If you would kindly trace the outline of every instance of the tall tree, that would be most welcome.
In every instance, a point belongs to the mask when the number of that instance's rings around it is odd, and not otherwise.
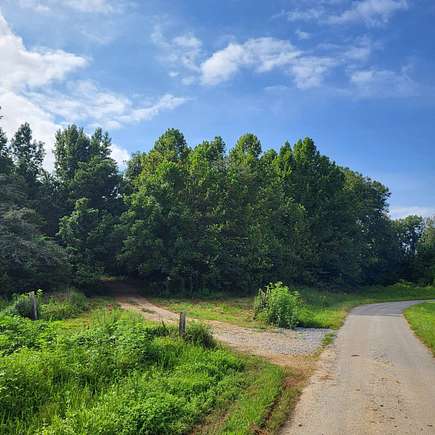
[[[18,129],[11,141],[11,154],[15,164],[15,168],[17,175],[21,176],[25,180],[29,196],[32,197],[36,196],[40,187],[40,178],[44,171],[42,165],[45,153],[43,143],[39,141],[33,140],[32,131],[28,123],[24,123]]]

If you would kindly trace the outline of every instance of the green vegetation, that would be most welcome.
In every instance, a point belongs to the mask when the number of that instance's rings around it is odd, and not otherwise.
[[[57,320],[65,319],[76,316],[89,308],[90,303],[83,293],[78,292],[74,289],[69,289],[68,291],[45,297],[41,289],[36,292],[37,308],[38,319]],[[28,293],[13,295],[11,302],[5,301],[5,306],[3,310],[3,314],[21,316],[29,319],[33,319],[33,307],[32,302]],[[97,299],[93,301],[94,305],[97,303]]]
[[[236,355],[216,345],[207,328],[195,323],[188,327],[185,337],[180,340],[175,328],[143,321],[140,316],[115,309],[97,309],[75,319],[34,321],[4,312],[0,317],[0,432],[6,434],[20,434],[123,433],[127,434],[166,433],[187,433],[197,427],[199,433],[230,433],[251,434],[253,430],[267,425],[274,405],[284,394],[297,396],[297,387],[286,387],[284,381],[288,376],[283,369],[256,358]],[[49,304],[53,305],[57,302],[52,299]]]
[[[268,411],[272,410],[275,401],[279,398],[283,391],[285,373],[282,368],[263,362],[259,360],[255,360],[255,364],[251,364],[251,369],[248,373],[248,388],[242,391],[236,405],[233,406],[229,415],[219,422],[218,428],[214,428],[213,433],[218,433],[229,434],[236,433],[242,435],[248,435],[254,433],[266,424],[266,419],[268,416]]]
[[[402,282],[390,286],[365,288],[357,292],[346,292],[340,291],[330,292],[322,290],[307,288],[297,288],[303,303],[297,314],[300,326],[338,329],[342,324],[349,310],[358,305],[363,304],[403,300],[435,299],[435,286],[421,287]],[[218,297],[190,298],[151,298],[152,301],[175,312],[184,311],[191,317],[206,320],[218,320],[242,326],[260,328],[268,327],[263,320],[254,317],[254,297],[242,297],[236,298],[222,294]]]
[[[411,327],[417,335],[429,348],[435,356],[435,302],[428,302],[426,303],[420,304],[409,307],[404,313]]]
[[[254,307],[255,317],[265,320],[269,324],[285,328],[294,328],[299,322],[299,313],[302,306],[302,302],[298,291],[290,291],[288,287],[284,286],[282,282],[268,284],[264,289],[260,289],[254,301]]]
[[[190,148],[180,130],[168,129],[155,143],[150,152],[133,154],[123,174],[111,156],[111,138],[99,128],[90,136],[75,124],[59,130],[54,139],[54,172],[49,174],[43,167],[44,145],[33,138],[30,125],[25,122],[9,140],[0,129],[0,294],[8,296],[41,288],[48,291],[71,286],[94,290],[103,274],[120,275],[143,280],[149,286],[177,296],[221,292],[250,295],[269,282],[281,281],[287,285],[335,289],[392,283],[401,278],[432,285],[435,277],[435,222],[416,216],[394,221],[388,217],[388,189],[380,183],[339,165],[320,153],[311,139],[298,140],[292,147],[287,141],[277,150],[264,151],[258,138],[252,134],[244,134],[229,151],[219,136]]]

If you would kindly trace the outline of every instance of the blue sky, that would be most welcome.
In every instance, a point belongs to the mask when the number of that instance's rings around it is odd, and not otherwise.
[[[52,166],[51,150],[55,130],[73,121],[90,131],[97,125],[109,130],[115,144],[113,156],[120,162],[137,150],[148,150],[159,135],[169,127],[180,128],[191,146],[220,134],[230,148],[241,134],[252,131],[261,139],[264,149],[277,148],[287,139],[294,143],[299,137],[312,136],[321,151],[341,164],[384,182],[391,190],[391,214],[396,217],[413,213],[435,215],[435,5],[434,0],[223,0],[218,2],[210,0],[0,0],[0,103],[4,117],[0,123],[9,135],[25,120],[31,122],[36,137],[45,141],[49,150],[46,166]]]

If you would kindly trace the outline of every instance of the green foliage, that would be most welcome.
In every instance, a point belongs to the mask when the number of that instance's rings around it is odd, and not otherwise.
[[[82,128],[72,125],[58,131],[55,138],[55,172],[49,175],[42,167],[43,144],[33,139],[30,126],[24,123],[9,142],[0,128],[0,290],[6,293],[37,287],[52,288],[70,281],[70,264],[74,286],[94,287],[102,274],[120,274],[143,279],[152,287],[168,294],[197,294],[203,290],[214,292],[231,290],[247,294],[269,282],[280,281],[311,286],[356,288],[361,285],[388,284],[402,278],[428,284],[435,279],[434,261],[433,224],[414,215],[395,222],[388,217],[389,190],[378,182],[337,164],[319,152],[312,138],[299,139],[292,147],[287,141],[279,150],[263,150],[260,140],[251,133],[242,135],[228,153],[220,136],[190,148],[180,130],[169,129],[159,137],[150,151],[133,155],[124,174],[120,173],[116,163],[111,157],[111,138],[98,127],[90,137]]]
[[[405,316],[414,331],[429,348],[435,356],[435,302],[427,302],[429,303],[420,304],[409,307],[404,313]]]
[[[297,291],[290,291],[288,287],[281,282],[268,284],[264,289],[260,289],[254,301],[254,306],[255,316],[262,317],[270,324],[280,327],[293,328],[298,324],[298,317],[302,304],[300,296]]]
[[[412,265],[412,278],[416,281],[423,285],[435,285],[435,217],[426,219],[424,223],[422,233],[416,244],[416,250],[417,254]]]
[[[250,374],[253,378],[248,388],[243,391],[235,409],[222,421],[222,425],[218,433],[227,434],[249,435],[253,433],[260,432],[258,428],[263,427],[266,419],[272,410],[273,405],[283,392],[284,370],[278,366],[264,363],[257,363],[262,369]],[[287,414],[284,414],[280,423],[283,423]]]
[[[209,349],[186,342],[172,335],[172,329],[159,326],[148,326],[136,317],[114,311],[109,315],[101,316],[87,328],[64,331],[57,323],[41,321],[32,322],[16,317],[0,317],[0,343],[12,345],[0,360],[0,432],[5,434],[32,433],[59,434],[82,433],[104,434],[109,433],[141,434],[154,433],[187,433],[216,404],[220,397],[236,397],[243,384],[244,363],[237,357],[219,348]],[[24,335],[17,346],[11,338],[11,334]],[[5,330],[9,338],[3,339]]]
[[[41,304],[41,318],[48,320],[60,320],[70,318],[78,315],[89,308],[89,303],[84,294],[72,289],[65,294],[53,296],[49,298],[47,302]]]
[[[90,201],[86,198],[82,198],[76,202],[74,210],[69,216],[65,216],[60,220],[58,236],[65,245],[71,263],[73,267],[74,278],[73,281],[78,287],[95,286],[103,273],[104,269],[104,264],[112,260],[115,254],[116,238],[116,232],[113,230],[114,222],[112,215],[106,211],[93,208],[90,207]]]
[[[0,356],[2,357],[13,353],[21,348],[38,349],[45,347],[52,342],[56,335],[54,325],[44,321],[33,321],[27,318],[23,318],[15,315],[10,315],[7,310],[0,313]]]
[[[184,336],[184,340],[195,345],[202,346],[206,348],[213,348],[217,345],[213,337],[211,329],[208,325],[203,324],[196,322],[192,322],[194,323],[189,323]]]
[[[34,315],[33,302],[31,298],[29,293],[13,295],[13,300],[9,307],[6,310],[7,313],[11,315],[15,315],[23,317],[30,319],[33,319]],[[43,291],[39,289],[35,294],[35,296],[37,303],[37,315],[39,319],[41,312],[41,305]]]

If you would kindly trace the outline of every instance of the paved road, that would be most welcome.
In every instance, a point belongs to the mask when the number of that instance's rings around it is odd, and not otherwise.
[[[339,333],[333,346],[322,354],[319,367],[310,383],[304,391],[295,411],[293,419],[284,427],[283,434],[308,435],[430,434],[435,435],[435,359],[422,343],[415,337],[401,313],[406,308],[418,301],[375,304],[358,307],[351,312]]]

